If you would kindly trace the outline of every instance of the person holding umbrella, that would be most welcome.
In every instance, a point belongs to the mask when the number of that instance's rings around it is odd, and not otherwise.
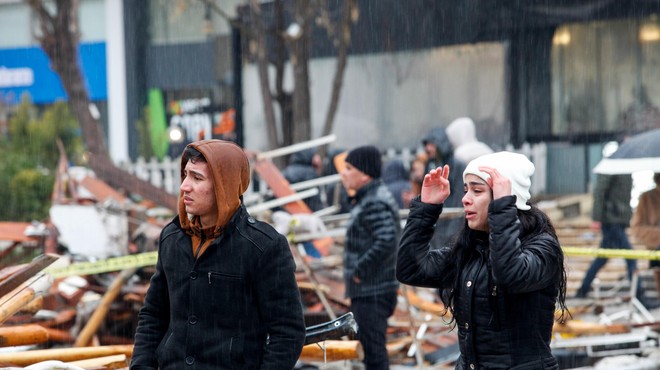
[[[603,159],[594,167],[593,171],[596,175],[596,182],[593,188],[593,202],[592,216],[594,221],[593,228],[601,230],[602,234],[600,248],[609,249],[632,249],[625,230],[630,226],[632,215],[632,209],[630,205],[630,196],[632,188],[632,173],[650,170],[660,173],[660,129],[654,129],[624,139],[615,152]],[[586,297],[590,289],[591,284],[597,273],[607,262],[608,258],[596,258],[590,266],[576,295],[577,299]],[[645,299],[641,283],[638,280],[636,298],[648,308],[658,306]],[[637,268],[636,259],[626,259],[628,279],[632,281],[632,277]]]
[[[600,249],[633,249],[625,231],[629,226],[632,215],[632,209],[630,205],[630,197],[632,189],[632,177],[628,175],[612,175],[598,174],[593,191],[592,222],[592,229],[602,232]],[[600,269],[607,263],[608,257],[597,257],[591,264],[584,277],[581,285],[576,294],[576,298],[586,298],[591,288],[592,283]],[[636,259],[626,259],[627,271],[627,278],[632,282],[633,275],[637,269]],[[644,297],[638,280],[637,293],[638,298]]]
[[[656,187],[641,194],[639,198],[639,202],[632,219],[631,224],[631,230],[636,239],[643,244],[649,249],[660,250],[660,172],[656,172],[653,177]],[[654,269],[656,284],[660,292],[660,261],[654,260],[650,262],[649,267]]]
[[[618,147],[615,152],[603,159],[594,167],[593,172],[599,174],[619,175],[630,174],[640,171],[649,171],[660,172],[660,139],[660,128],[648,131],[626,138]]]

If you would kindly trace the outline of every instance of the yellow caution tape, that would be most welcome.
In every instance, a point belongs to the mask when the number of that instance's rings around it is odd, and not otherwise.
[[[90,275],[109,272],[118,271],[130,268],[137,268],[155,265],[157,260],[157,251],[111,258],[92,262],[77,262],[64,267],[49,267],[45,271],[55,278],[77,275]],[[646,250],[612,249],[607,249],[576,247],[568,247],[562,247],[566,256],[581,256],[611,258],[642,259],[649,260],[660,260],[660,251]]]
[[[660,251],[648,250],[613,249],[588,248],[580,247],[568,247],[562,247],[562,248],[566,256],[588,256],[592,257],[615,258],[635,259],[656,260],[660,260]]]
[[[130,268],[136,268],[155,265],[157,260],[157,251],[143,253],[110,258],[92,262],[77,262],[64,267],[51,267],[44,270],[55,278],[77,275],[90,275],[109,272],[118,271]]]

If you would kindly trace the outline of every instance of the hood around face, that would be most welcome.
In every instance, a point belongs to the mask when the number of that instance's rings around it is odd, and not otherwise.
[[[403,162],[399,159],[393,159],[386,163],[383,168],[382,178],[385,183],[391,183],[397,181],[409,181],[409,173],[406,169]]]
[[[451,158],[453,153],[453,147],[447,135],[446,131],[444,127],[436,127],[428,132],[426,136],[424,136],[422,140],[422,144],[430,143],[436,146],[439,154],[444,158]]]
[[[199,141],[188,144],[188,147],[192,147],[199,151],[205,158],[213,178],[218,216],[214,231],[218,231],[224,228],[241,204],[241,196],[248,188],[250,180],[250,169],[248,159],[242,148],[230,141],[212,139]],[[179,218],[184,229],[188,229],[192,226],[185,209],[182,193],[179,197]],[[182,157],[181,168],[181,175],[182,181],[184,176],[183,172],[188,160]]]

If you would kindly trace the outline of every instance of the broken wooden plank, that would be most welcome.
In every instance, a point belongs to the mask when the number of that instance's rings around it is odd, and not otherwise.
[[[412,306],[416,308],[435,315],[440,315],[444,313],[447,319],[451,319],[451,311],[444,312],[446,307],[441,303],[437,303],[422,299],[422,298],[413,291],[409,289],[406,289],[404,297],[406,297]],[[404,294],[404,292],[401,293]]]
[[[45,327],[44,328],[48,334],[48,342],[67,343],[72,343],[74,340],[72,336],[68,330],[63,330]],[[42,326],[39,323],[38,325]]]
[[[330,293],[330,289],[327,285],[319,284],[316,285],[311,282],[299,281],[301,282],[297,282],[298,286],[300,290],[309,290],[316,291],[316,289],[318,289],[326,294]]]
[[[88,359],[68,362],[66,363],[72,365],[85,369],[103,369],[105,370],[120,369],[128,366],[128,357],[124,354],[120,354],[118,355],[114,355]]]
[[[296,194],[296,192],[292,190],[289,183],[276,166],[270,160],[261,160],[254,163],[254,169],[267,184],[277,198],[281,198],[291,196]],[[284,209],[291,214],[301,213],[306,214],[312,214],[311,210],[302,200],[298,199],[283,205]]]
[[[254,170],[264,179],[277,198],[282,198],[297,194],[291,187],[289,183],[276,166],[270,160],[261,160],[254,163]],[[287,203],[283,206],[286,211],[291,214],[312,214],[311,209],[301,200]],[[327,237],[317,239],[312,242],[314,246],[322,256],[326,256],[330,254],[330,249],[334,242],[332,238]]]
[[[15,289],[30,278],[50,265],[57,260],[60,256],[45,254],[43,254],[36,257],[28,264],[0,283],[0,297],[1,297]]]
[[[409,328],[410,336],[412,339],[412,343],[410,347],[407,355],[410,357],[414,354],[418,366],[423,366],[424,363],[423,358],[424,356],[419,334],[421,331],[423,324],[418,327],[413,314],[412,304],[410,302],[410,296],[412,295],[407,293],[414,293],[405,285],[401,285],[400,290],[404,299],[405,304],[405,308],[408,314],[409,324]],[[419,328],[420,332],[417,332]]]
[[[112,346],[85,347],[75,348],[58,348],[34,350],[6,353],[0,353],[0,363],[12,364],[18,366],[28,366],[37,363],[49,360],[54,360],[67,362],[107,356],[121,354],[131,357],[133,350],[133,345],[116,345]]]
[[[303,347],[302,352],[299,358],[303,361],[325,361],[329,362],[347,360],[362,360],[364,357],[364,353],[363,348],[360,342],[356,340],[345,341],[339,340],[329,340],[321,342],[307,345]]]
[[[314,273],[310,268],[308,263],[298,250],[297,246],[300,244],[296,245],[291,245],[290,251],[291,250],[294,257],[299,265],[303,267],[304,272],[307,278],[308,278],[313,289],[320,300],[329,316],[333,320],[337,318],[337,317],[334,311],[327,300],[326,295],[321,289],[318,281]]]
[[[35,324],[29,324],[27,325],[21,325],[5,327],[0,327],[0,347],[7,347],[24,345],[39,344],[44,343],[48,341],[48,331],[44,328]]]
[[[123,271],[117,276],[103,297],[92,315],[77,337],[76,341],[74,343],[74,347],[78,347],[87,346],[108,312],[111,304],[120,292],[123,286],[135,273],[136,269],[132,268]]]
[[[43,308],[44,296],[40,295],[34,298],[20,309],[18,313],[34,315]]]
[[[630,333],[630,326],[623,324],[610,324],[610,325],[574,320],[570,320],[563,324],[556,322],[553,327],[553,332],[558,333],[576,335],[580,336],[585,335],[608,334],[615,334]]]
[[[46,294],[52,283],[52,277],[41,272],[40,275],[33,277],[25,283],[4,296],[0,300],[0,322],[1,324],[33,300],[36,296]]]

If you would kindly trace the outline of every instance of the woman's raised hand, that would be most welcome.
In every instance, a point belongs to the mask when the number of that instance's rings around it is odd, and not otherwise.
[[[436,204],[442,204],[449,197],[451,189],[450,188],[450,184],[448,178],[450,169],[448,165],[444,165],[443,167],[439,167],[430,171],[424,178],[421,191],[421,201],[425,203]]]

